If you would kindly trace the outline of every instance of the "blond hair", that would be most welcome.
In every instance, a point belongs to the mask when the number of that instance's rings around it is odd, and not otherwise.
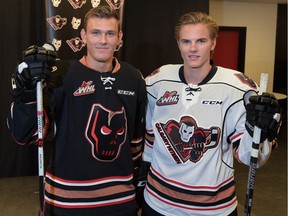
[[[207,25],[208,28],[210,33],[210,38],[213,39],[217,38],[219,29],[219,27],[214,19],[203,12],[192,12],[184,14],[180,17],[176,26],[175,27],[175,37],[177,41],[179,40],[181,27],[184,25],[192,24],[196,24],[201,23]]]

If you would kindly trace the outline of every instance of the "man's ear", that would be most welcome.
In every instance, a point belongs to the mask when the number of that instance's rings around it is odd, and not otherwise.
[[[211,52],[212,51],[214,51],[216,46],[216,38],[212,40]]]
[[[120,44],[122,41],[123,36],[123,32],[120,30],[118,34],[118,39]]]
[[[81,38],[86,45],[86,31],[83,29],[82,28],[80,32]]]

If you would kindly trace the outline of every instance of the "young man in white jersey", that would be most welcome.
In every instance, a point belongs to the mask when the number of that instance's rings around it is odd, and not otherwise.
[[[143,157],[142,176],[138,183],[145,182],[147,173],[147,182],[144,192],[144,200],[142,211],[142,216],[220,216],[237,216],[237,201],[234,178],[233,155],[239,162],[249,165],[252,142],[253,127],[255,124],[262,129],[258,166],[262,166],[268,159],[280,125],[279,121],[273,118],[275,113],[280,113],[280,108],[274,96],[267,93],[257,96],[258,86],[243,73],[217,66],[210,59],[215,48],[218,29],[216,22],[206,14],[201,12],[192,12],[184,15],[180,18],[175,30],[175,35],[180,52],[183,59],[183,64],[162,66],[145,79],[148,93],[148,106],[146,114],[146,136]],[[140,192],[143,187],[138,187]]]

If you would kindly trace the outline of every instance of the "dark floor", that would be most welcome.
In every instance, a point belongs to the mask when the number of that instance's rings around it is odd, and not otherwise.
[[[285,123],[280,132],[278,139],[280,144],[278,148],[274,150],[268,163],[263,167],[257,171],[256,176],[255,188],[253,193],[252,212],[251,216],[287,216],[287,128]],[[0,178],[0,216],[37,216],[38,208],[38,176],[31,176],[29,177]],[[237,164],[236,167],[236,178],[237,192],[239,201],[238,216],[244,215],[244,207],[246,192],[246,190],[249,167]]]

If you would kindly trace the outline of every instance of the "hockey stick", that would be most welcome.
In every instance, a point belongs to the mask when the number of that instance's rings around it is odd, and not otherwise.
[[[252,204],[253,193],[255,184],[255,181],[257,166],[258,157],[260,140],[261,136],[261,130],[259,127],[255,126],[254,125],[253,140],[251,154],[250,165],[249,170],[247,187],[245,204],[244,215],[246,216],[250,216],[251,212]],[[268,79],[268,74],[261,73],[261,76],[259,90],[259,95],[266,91]]]
[[[40,210],[39,215],[43,215],[44,209],[44,183],[45,185],[44,176],[44,153],[43,146],[44,142],[43,137],[43,125],[44,127],[43,119],[44,115],[43,104],[43,89],[41,77],[40,75],[40,79],[41,80],[37,81],[36,88],[37,108],[37,116],[38,136],[38,166],[39,186],[39,190]],[[46,50],[55,51],[55,49],[53,45],[46,43],[42,46],[42,47],[46,49]]]
[[[37,104],[37,114],[38,134],[38,166],[39,186],[39,191],[40,207],[40,211],[43,212],[44,198],[44,160],[43,141],[43,98],[42,81],[38,81],[37,84],[36,88]]]

